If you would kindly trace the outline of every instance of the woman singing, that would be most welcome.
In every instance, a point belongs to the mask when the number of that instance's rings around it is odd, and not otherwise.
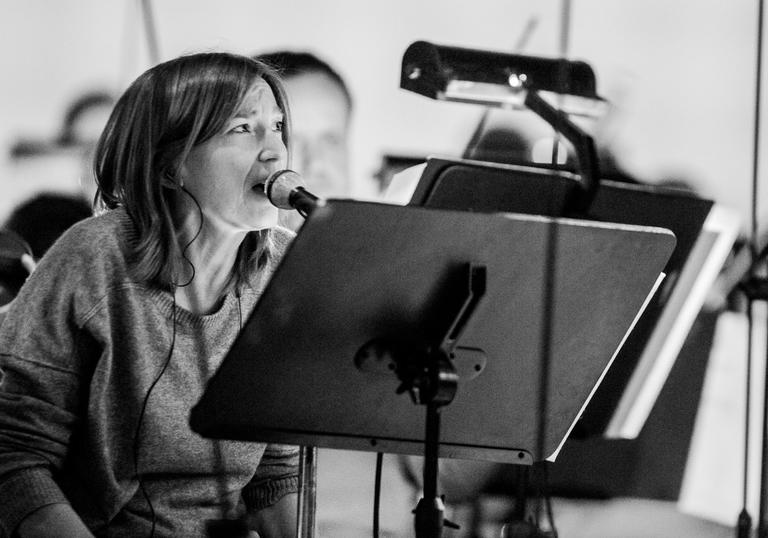
[[[101,138],[96,155],[97,202],[105,212],[75,225],[48,251],[15,299],[0,329],[0,536],[206,536],[206,521],[240,515],[261,537],[294,536],[298,450],[292,447],[203,439],[188,428],[188,415],[248,317],[287,244],[291,233],[276,227],[277,212],[263,193],[263,182],[273,172],[287,166],[288,112],[281,83],[270,69],[256,60],[225,53],[206,53],[181,57],[155,66],[139,77],[118,101]]]

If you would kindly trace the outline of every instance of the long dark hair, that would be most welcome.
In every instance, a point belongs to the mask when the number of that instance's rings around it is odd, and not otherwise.
[[[270,86],[284,115],[283,141],[289,149],[290,131],[289,111],[282,82],[273,69],[258,60],[230,53],[212,52],[187,55],[156,65],[138,77],[118,100],[97,146],[94,168],[98,188],[95,201],[97,206],[108,209],[123,206],[132,219],[137,235],[128,259],[136,279],[169,288],[184,270],[183,252],[176,239],[169,186],[175,184],[179,169],[191,150],[221,132],[235,113],[253,83],[260,77]],[[242,280],[247,266],[241,261],[238,265],[238,280]]]

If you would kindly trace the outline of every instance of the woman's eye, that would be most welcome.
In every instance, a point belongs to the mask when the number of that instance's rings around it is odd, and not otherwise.
[[[284,127],[284,122],[282,121],[276,121],[274,125],[274,130],[280,132],[282,132]]]
[[[241,124],[231,129],[231,132],[238,133],[250,133],[251,131],[249,124]]]

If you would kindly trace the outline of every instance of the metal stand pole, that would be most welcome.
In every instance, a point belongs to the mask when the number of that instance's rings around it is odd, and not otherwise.
[[[315,538],[316,534],[316,518],[317,452],[317,448],[313,446],[300,446],[299,479],[299,490],[297,524],[297,537],[302,538]]]

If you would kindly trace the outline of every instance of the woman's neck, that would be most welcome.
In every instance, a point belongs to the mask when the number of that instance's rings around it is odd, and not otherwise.
[[[220,305],[235,276],[238,252],[247,232],[237,232],[227,233],[204,225],[198,234],[198,224],[191,225],[182,225],[177,237],[184,256],[195,269],[188,284],[177,288],[175,301],[182,307],[196,314],[207,314],[216,310]]]

